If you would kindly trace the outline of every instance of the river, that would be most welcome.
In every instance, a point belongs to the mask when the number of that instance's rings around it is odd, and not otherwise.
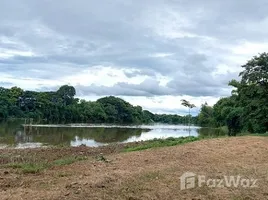
[[[79,124],[57,125],[34,125],[31,127],[23,127],[21,122],[15,121],[11,121],[9,122],[0,124],[0,148],[12,147],[15,148],[31,148],[49,146],[76,146],[85,145],[91,147],[96,147],[113,143],[123,143],[150,140],[156,138],[180,137],[206,135],[222,135],[223,133],[216,129],[202,128],[195,126],[190,127],[182,125],[153,124],[151,125],[118,125],[96,124]]]

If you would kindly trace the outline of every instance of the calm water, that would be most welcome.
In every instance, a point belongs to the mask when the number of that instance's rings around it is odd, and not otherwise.
[[[45,146],[65,145],[70,146],[77,146],[84,145],[94,147],[105,145],[112,143],[124,143],[144,140],[148,140],[156,138],[180,137],[185,136],[197,136],[200,134],[210,134],[215,135],[214,131],[202,129],[192,126],[189,131],[189,127],[180,125],[162,125],[157,124],[153,125],[129,126],[103,125],[81,124],[59,125],[38,125],[31,128],[24,128],[21,124],[23,123],[14,121],[6,123],[0,124],[0,148],[10,147],[21,148],[29,148]],[[220,134],[222,133],[215,133]]]

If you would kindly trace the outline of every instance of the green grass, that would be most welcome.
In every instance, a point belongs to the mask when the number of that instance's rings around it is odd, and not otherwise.
[[[141,144],[137,146],[131,147],[126,147],[124,150],[124,152],[128,152],[144,150],[153,148],[164,147],[173,146],[187,143],[200,140],[200,138],[198,137],[189,136],[189,137],[172,138],[162,139],[158,139],[150,140],[143,143],[145,144]]]
[[[179,145],[192,142],[201,140],[205,139],[216,138],[225,138],[229,136],[225,134],[219,134],[221,135],[211,136],[206,136],[194,137],[194,136],[175,138],[159,139],[155,139],[147,141],[146,141],[143,143],[136,146],[129,147],[125,147],[123,151],[126,152],[139,151],[154,148],[164,147],[173,146]],[[263,136],[267,137],[268,135],[268,133],[262,134],[253,134],[245,133],[243,134],[239,134],[236,136]]]
[[[49,167],[49,165],[44,163],[9,163],[11,164],[7,164],[6,167],[16,169],[21,169],[21,172],[26,174],[29,173],[35,174],[40,172],[48,167]]]
[[[53,161],[53,165],[56,166],[68,165],[73,163],[77,161],[85,160],[88,158],[84,156],[77,156],[75,157],[69,157],[60,159]]]
[[[32,173],[30,174],[36,174],[48,168],[55,166],[59,166],[68,165],[78,161],[85,160],[88,158],[84,156],[74,156],[72,157],[62,158],[49,163],[35,162],[11,162],[7,164],[1,165],[1,167],[8,168],[17,169],[19,173],[20,172],[26,174]]]

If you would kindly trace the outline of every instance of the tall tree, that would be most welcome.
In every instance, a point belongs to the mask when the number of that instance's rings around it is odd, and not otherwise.
[[[268,131],[268,53],[263,53],[255,56],[244,65],[241,67],[244,69],[240,74],[241,78],[241,82],[235,81],[231,81],[230,84],[236,88],[237,98],[237,107],[243,108],[242,117],[244,125],[244,129],[253,132],[264,132]],[[240,111],[241,114],[241,108]]]
[[[76,91],[74,87],[72,86],[64,85],[62,86],[61,86],[57,92],[57,93],[62,100],[64,105],[69,105],[73,103],[74,97],[76,95]]]
[[[244,65],[240,66],[244,69],[240,74],[241,80],[233,80],[229,82],[229,85],[233,87],[234,89],[231,96],[226,98],[220,99],[213,107],[213,117],[216,123],[216,126],[227,126],[229,131],[229,135],[235,135],[239,132],[246,131],[257,133],[263,133],[268,131],[268,53],[263,53],[255,56]],[[205,109],[201,110],[199,115],[199,119],[204,119]]]
[[[188,119],[189,126],[190,128],[191,118],[191,109],[195,107],[197,107],[193,104],[192,104],[188,101],[184,99],[181,100],[181,105],[182,105],[188,108],[189,110],[189,121]]]
[[[199,125],[203,127],[211,127],[215,126],[214,112],[213,108],[206,103],[202,105],[201,108],[200,112],[198,116]]]

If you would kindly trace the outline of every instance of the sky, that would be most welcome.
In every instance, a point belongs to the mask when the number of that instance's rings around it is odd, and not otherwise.
[[[0,0],[0,86],[8,88],[15,86],[28,90],[46,91],[56,90],[62,85],[66,84],[73,85],[76,89],[77,97],[93,101],[101,97],[113,95],[124,99],[134,105],[138,105],[155,113],[187,114],[187,109],[182,106],[180,100],[185,99],[196,105],[192,113],[197,114],[201,105],[206,102],[212,106],[219,98],[230,96],[232,88],[228,87],[228,82],[233,79],[239,79],[238,74],[242,70],[240,66],[246,63],[253,56],[268,50],[268,0],[262,0],[169,0],[40,0]]]

